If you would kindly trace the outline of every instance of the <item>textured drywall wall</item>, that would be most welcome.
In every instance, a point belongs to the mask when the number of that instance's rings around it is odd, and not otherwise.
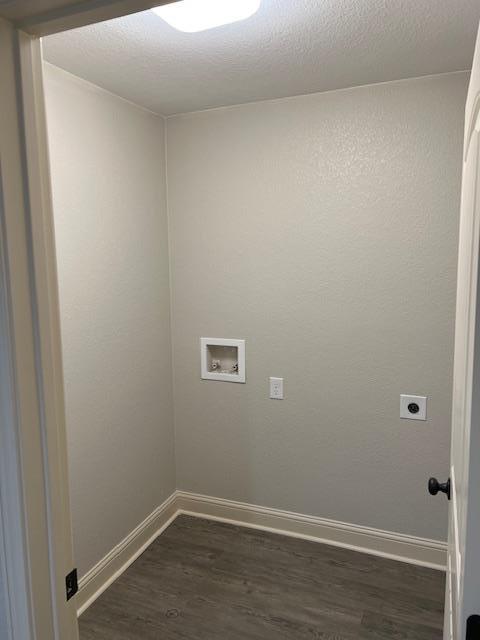
[[[81,575],[123,539],[173,491],[175,485],[171,369],[168,245],[165,195],[164,120],[59,70],[46,65],[46,91],[59,278],[66,395],[68,448],[75,557]]]
[[[436,539],[445,538],[447,501],[427,496],[426,483],[428,476],[448,477],[457,238],[463,120],[468,74],[458,73],[196,113],[167,119],[167,158],[172,261],[177,477],[177,488]],[[246,385],[200,380],[199,340],[200,336],[246,338]],[[404,421],[399,419],[399,396],[402,392],[428,395],[428,422]],[[285,401],[268,399],[268,376],[285,378]]]

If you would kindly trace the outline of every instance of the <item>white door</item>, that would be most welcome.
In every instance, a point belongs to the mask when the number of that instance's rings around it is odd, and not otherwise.
[[[450,487],[447,578],[444,640],[463,640],[467,638],[480,638],[478,626],[471,635],[467,636],[467,625],[471,632],[480,619],[469,617],[480,614],[480,291],[479,264],[480,236],[480,36],[479,32],[467,101],[466,112],[460,227],[456,317],[453,393]],[[444,484],[440,490],[448,489]],[[435,483],[430,488],[436,490]]]

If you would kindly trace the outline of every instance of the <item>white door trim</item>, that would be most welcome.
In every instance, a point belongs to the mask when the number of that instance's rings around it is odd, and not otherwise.
[[[464,148],[458,261],[452,415],[451,462],[450,472],[451,498],[449,510],[448,570],[445,604],[444,640],[460,640],[465,638],[467,620],[470,615],[479,613],[480,603],[480,566],[478,552],[478,535],[480,531],[480,509],[478,497],[478,489],[480,485],[480,465],[478,459],[480,440],[480,273],[479,251],[480,217],[480,33],[478,34],[466,104]]]
[[[72,567],[72,547],[68,501],[62,371],[53,232],[45,116],[43,109],[43,96],[40,42],[15,29],[11,23],[0,19],[0,172],[1,216],[0,233],[2,293],[0,301],[0,343],[5,350],[0,371],[2,390],[0,465],[1,471],[0,513],[3,524],[0,553],[1,571],[6,577],[6,603],[10,640],[76,640],[78,636],[74,602],[66,603],[64,577]]]
[[[49,515],[49,539],[52,568],[52,589],[57,610],[58,637],[64,639],[67,629],[71,638],[76,628],[74,603],[65,604],[65,577],[74,567],[70,511],[69,479],[68,475],[63,370],[54,227],[43,80],[43,66],[40,40],[29,36],[20,31],[18,35],[25,145],[25,153],[28,182],[27,188],[30,219],[30,243],[35,297],[34,322],[36,330],[39,388],[43,419],[42,430]]]
[[[8,264],[4,243],[5,231],[5,209],[2,188],[2,178],[0,173],[0,225],[2,230],[0,237],[0,405],[0,583],[6,586],[5,600],[1,603],[0,616],[5,622],[5,629],[0,629],[8,634],[8,640],[19,638],[34,638],[31,612],[33,607],[28,576],[28,545],[26,535],[26,524],[23,511],[23,486],[20,472],[20,451],[19,434],[21,430],[21,420],[17,410],[15,382],[15,359],[12,346],[14,338],[11,325],[7,270]]]

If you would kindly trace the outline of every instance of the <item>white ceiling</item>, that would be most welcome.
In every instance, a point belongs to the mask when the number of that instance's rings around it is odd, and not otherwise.
[[[470,69],[480,12],[480,0],[263,0],[259,13],[246,21],[195,34],[177,32],[150,11],[48,37],[44,41],[45,56],[48,61],[153,111],[166,115],[240,103],[328,90],[417,76]]]

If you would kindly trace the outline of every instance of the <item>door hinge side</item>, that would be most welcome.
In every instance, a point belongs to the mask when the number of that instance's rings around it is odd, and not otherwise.
[[[70,600],[78,591],[78,584],[77,569],[75,568],[65,577],[66,593],[66,601]]]

